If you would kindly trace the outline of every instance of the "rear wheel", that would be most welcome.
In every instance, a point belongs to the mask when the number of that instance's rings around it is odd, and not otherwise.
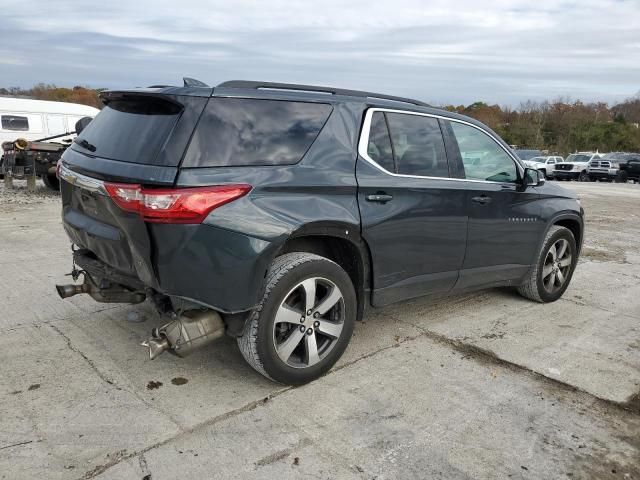
[[[525,281],[518,289],[521,295],[532,300],[543,303],[553,302],[560,298],[568,287],[577,263],[578,256],[575,238],[569,229],[559,226],[552,226],[545,237],[537,262],[528,275]]]
[[[299,252],[286,254],[275,259],[267,275],[265,292],[261,302],[248,321],[243,334],[237,341],[243,356],[256,371],[273,380],[290,385],[299,385],[314,380],[328,371],[342,355],[350,340],[354,326],[357,305],[354,287],[348,274],[336,263],[326,258],[310,253]]]
[[[46,175],[42,175],[42,179],[45,186],[52,190],[58,191],[60,189],[60,185],[59,180],[55,174],[44,174]]]

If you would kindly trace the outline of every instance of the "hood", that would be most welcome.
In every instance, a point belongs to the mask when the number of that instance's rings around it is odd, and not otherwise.
[[[555,182],[545,182],[545,184],[539,187],[536,187],[540,194],[547,196],[572,199],[578,199],[577,193],[573,191],[561,186]]]

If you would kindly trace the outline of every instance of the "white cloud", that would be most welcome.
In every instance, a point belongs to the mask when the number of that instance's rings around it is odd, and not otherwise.
[[[631,21],[640,17],[640,3],[633,0],[585,0],[573,2],[514,0],[477,1],[401,0],[372,2],[368,0],[297,2],[278,0],[266,2],[244,0],[221,2],[194,0],[181,4],[171,1],[102,2],[97,9],[94,2],[74,0],[45,1],[31,0],[27,10],[23,2],[5,0],[0,34],[11,49],[7,58],[19,59],[35,56],[48,59],[37,72],[16,64],[2,70],[9,84],[29,85],[41,80],[61,84],[86,83],[98,86],[126,86],[175,81],[185,73],[213,83],[239,77],[336,85],[414,96],[433,101],[469,102],[478,99],[494,102],[515,103],[524,98],[550,98],[578,93],[586,99],[618,99],[637,91],[640,74],[640,38]],[[69,56],[70,44],[75,53]]]

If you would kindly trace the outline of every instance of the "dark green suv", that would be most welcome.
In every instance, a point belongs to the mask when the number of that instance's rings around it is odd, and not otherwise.
[[[300,384],[321,376],[339,359],[349,342],[355,321],[362,318],[365,310],[425,295],[443,295],[495,286],[511,286],[538,303],[556,301],[566,290],[578,260],[583,234],[583,212],[574,194],[556,185],[546,183],[538,171],[524,168],[514,152],[488,127],[468,117],[437,109],[415,100],[365,92],[301,85],[233,81],[211,88],[202,84],[102,92],[104,108],[65,153],[60,166],[63,224],[74,246],[74,277],[83,283],[57,286],[62,298],[83,292],[105,302],[153,302],[168,321],[145,342],[152,358],[166,350],[182,356],[224,334],[235,337],[246,360],[260,373],[281,383]]]

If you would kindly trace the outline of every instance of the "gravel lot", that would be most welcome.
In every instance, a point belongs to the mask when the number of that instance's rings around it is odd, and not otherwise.
[[[4,293],[0,298],[0,479],[45,479],[306,478],[394,479],[399,478],[550,478],[640,479],[640,195],[640,185],[563,183],[579,193],[588,218],[584,253],[565,298],[547,306],[532,303],[503,288],[434,301],[421,300],[374,311],[357,328],[351,345],[334,371],[306,387],[288,388],[268,382],[244,363],[232,339],[225,338],[211,348],[183,360],[167,354],[152,362],[139,344],[161,320],[146,304],[136,307],[99,304],[81,296],[64,301],[58,298],[53,285],[70,280],[63,275],[71,269],[68,241],[60,225],[59,198],[41,186],[36,194],[27,193],[19,181],[17,190],[7,192],[0,185],[0,268]],[[135,311],[144,322],[126,320]]]

